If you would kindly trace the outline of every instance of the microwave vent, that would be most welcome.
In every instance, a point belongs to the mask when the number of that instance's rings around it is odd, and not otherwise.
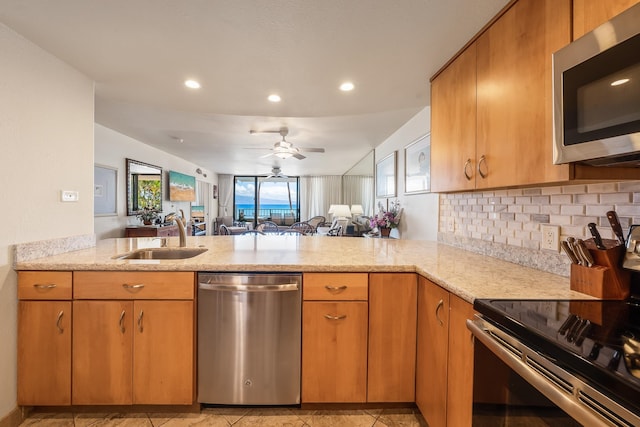
[[[598,158],[581,162],[590,166],[617,167],[640,167],[640,152],[636,152],[634,153],[624,154],[616,156]]]

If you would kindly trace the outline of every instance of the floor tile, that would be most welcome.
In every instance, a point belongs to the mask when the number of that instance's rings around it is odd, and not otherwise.
[[[33,414],[20,425],[20,427],[34,426],[43,427],[61,427],[74,426],[74,419],[73,414],[69,413],[37,413]]]

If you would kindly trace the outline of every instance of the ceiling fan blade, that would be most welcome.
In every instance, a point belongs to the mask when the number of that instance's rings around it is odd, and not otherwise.
[[[274,155],[274,153],[270,153],[260,156],[260,158],[266,158]]]
[[[313,152],[324,153],[326,149],[322,148],[305,148],[299,147],[297,148],[301,151],[309,152]]]
[[[303,155],[298,153],[296,153],[292,155],[294,157],[299,160],[301,160],[307,157]]]

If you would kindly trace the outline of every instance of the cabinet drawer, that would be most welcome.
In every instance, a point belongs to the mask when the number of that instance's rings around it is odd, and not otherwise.
[[[194,288],[195,284],[193,272],[100,272],[89,271],[85,272],[75,272],[74,277],[74,299],[180,299],[189,300],[194,298]]]
[[[368,298],[368,273],[307,273],[303,275],[303,300],[362,300],[366,301]]]
[[[72,297],[72,272],[36,271],[18,271],[18,298],[22,300],[70,300]]]

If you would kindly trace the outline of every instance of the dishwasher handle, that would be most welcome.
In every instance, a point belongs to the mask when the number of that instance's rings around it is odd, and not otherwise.
[[[299,287],[298,283],[270,284],[258,285],[236,284],[212,283],[201,283],[198,284],[198,288],[203,290],[218,291],[230,291],[253,292],[298,291]]]

